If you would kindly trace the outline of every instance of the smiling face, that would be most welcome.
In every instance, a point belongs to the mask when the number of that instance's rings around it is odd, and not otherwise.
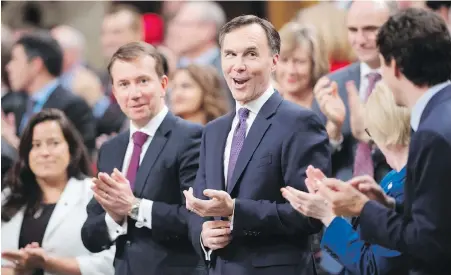
[[[281,90],[285,93],[298,93],[310,88],[312,84],[312,63],[311,59],[310,52],[306,47],[298,46],[292,52],[284,53],[282,52],[279,62],[277,66],[276,74],[276,78],[280,86]]]
[[[171,109],[173,113],[179,116],[184,117],[189,115],[194,114],[200,110],[202,106],[203,96],[203,92],[200,86],[191,76],[186,70],[179,70],[174,76],[171,82],[172,89],[170,95]]]
[[[60,178],[64,178],[67,172],[67,167],[69,166],[70,156],[69,146],[64,136],[61,128],[57,121],[53,121],[49,120],[36,124],[33,130],[32,143],[32,147],[29,153],[29,165],[31,170],[38,179],[49,180],[49,181]]]
[[[275,69],[278,59],[278,55],[271,52],[266,34],[263,28],[257,24],[251,24],[236,29],[225,35],[222,43],[221,56],[222,69],[229,88],[235,100],[243,105],[259,97],[270,85],[271,74]]]
[[[116,60],[111,67],[111,75],[113,82],[113,92],[121,109],[126,115],[136,126],[141,127],[145,126],[164,106],[165,89],[166,89],[168,80],[166,76],[159,77],[156,71],[156,62],[153,57],[146,55],[129,61],[120,60]]]

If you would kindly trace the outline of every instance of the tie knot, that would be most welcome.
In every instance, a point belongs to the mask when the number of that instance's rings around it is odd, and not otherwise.
[[[249,110],[246,108],[241,108],[238,110],[239,120],[241,121],[245,120],[244,121],[248,118],[249,114]]]
[[[372,72],[367,75],[367,76],[370,83],[374,83],[378,82],[382,77],[380,76],[382,75],[377,72]]]
[[[140,147],[142,147],[144,143],[145,143],[148,138],[148,135],[142,132],[136,131],[133,135],[133,140],[134,144]]]

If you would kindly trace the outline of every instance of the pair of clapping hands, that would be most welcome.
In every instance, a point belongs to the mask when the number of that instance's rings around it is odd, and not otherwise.
[[[291,187],[282,188],[281,191],[284,198],[288,200],[294,209],[306,216],[321,220],[324,225],[328,226],[336,216],[343,216],[350,217],[359,216],[365,204],[370,200],[374,200],[388,207],[394,207],[394,199],[385,194],[382,188],[369,176],[359,176],[345,182],[332,178],[327,178],[319,169],[309,166],[306,172],[307,176],[305,183],[309,193],[304,192]]]
[[[111,175],[101,172],[99,173],[97,179],[96,177],[92,179],[93,183],[92,188],[94,192],[94,197],[97,201],[117,224],[122,224],[130,211],[136,199],[134,195],[129,182],[125,176],[117,169],[116,167]]]
[[[2,275],[4,270],[6,274],[8,274],[7,270],[12,270],[9,274],[26,275],[33,274],[34,270],[39,269],[46,269],[46,264],[48,257],[46,251],[40,247],[38,243],[34,242],[21,249],[17,250],[6,251],[2,252],[2,258],[7,260],[11,262],[11,265],[3,266],[2,264]]]

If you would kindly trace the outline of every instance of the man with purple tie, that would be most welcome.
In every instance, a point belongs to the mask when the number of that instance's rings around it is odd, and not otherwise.
[[[189,224],[191,239],[196,250],[209,266],[209,274],[258,275],[305,275],[316,274],[310,247],[309,236],[321,230],[320,222],[297,213],[281,195],[280,188],[290,186],[306,190],[304,182],[308,165],[314,163],[329,172],[331,159],[327,134],[318,116],[311,111],[284,100],[271,86],[270,79],[279,58],[280,42],[279,34],[269,22],[251,14],[234,18],[222,28],[220,35],[221,58],[222,68],[229,87],[236,102],[236,110],[209,123],[204,130],[200,152],[200,162],[194,190],[185,191],[186,205],[192,213]]]
[[[105,143],[101,148],[98,155],[98,177],[93,179],[94,198],[87,207],[88,217],[82,229],[82,240],[87,249],[93,252],[99,252],[106,249],[112,245],[116,244],[115,270],[118,275],[202,274],[206,273],[205,266],[194,251],[188,236],[187,218],[189,214],[184,205],[184,197],[182,192],[192,186],[198,169],[199,148],[202,132],[202,126],[185,121],[169,112],[164,102],[168,78],[164,75],[161,57],[153,46],[142,42],[137,42],[124,45],[113,55],[108,68],[113,83],[113,91],[119,105],[130,121],[130,130],[120,134]]]

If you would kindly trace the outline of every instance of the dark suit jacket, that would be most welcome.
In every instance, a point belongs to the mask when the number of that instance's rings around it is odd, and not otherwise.
[[[260,110],[248,133],[236,164],[228,190],[232,198],[236,198],[232,233],[233,239],[229,245],[212,253],[209,274],[232,274],[236,275],[269,274],[299,275],[304,274],[314,274],[314,265],[310,248],[309,236],[320,231],[321,222],[301,215],[291,207],[281,195],[280,188],[290,186],[302,190],[306,190],[304,181],[306,168],[311,164],[319,168],[327,174],[330,170],[330,153],[327,134],[317,115],[283,99],[276,91]],[[202,139],[199,169],[194,190],[196,196],[206,199],[201,193],[205,189],[225,190],[223,157],[226,140],[231,127],[235,112],[232,112],[211,122],[206,126]],[[206,219],[192,214],[191,225],[191,238],[199,254],[205,259],[200,242],[201,226]]]
[[[355,152],[358,141],[353,136],[351,130],[349,112],[348,95],[346,87],[346,82],[352,79],[355,83],[358,90],[360,86],[360,63],[358,62],[350,65],[342,69],[335,71],[327,76],[331,81],[335,81],[337,83],[339,94],[343,101],[346,109],[346,117],[342,129],[342,133],[344,138],[341,150],[333,153],[332,158],[332,173],[334,177],[344,180],[348,180],[352,177]],[[387,164],[383,155],[378,149],[373,154],[373,159],[375,170],[375,179],[379,183],[382,179],[391,169]],[[312,105],[312,110],[320,115],[323,123],[327,123],[327,118],[321,112],[317,101],[315,100]]]
[[[92,152],[95,148],[96,128],[95,121],[90,108],[86,102],[80,97],[65,89],[61,86],[57,86],[47,100],[47,102],[43,105],[43,109],[48,108],[54,108],[63,111],[68,118],[80,133],[88,150]],[[19,128],[22,118],[26,111],[26,107],[27,95],[20,93],[11,93],[11,104],[7,104],[4,109],[10,109],[7,107],[15,103],[16,108],[14,110],[10,110],[15,114],[16,127]]]
[[[336,217],[326,229],[321,242],[321,247],[329,253],[334,259],[343,264],[344,268],[340,275],[351,275],[355,274],[364,275],[406,275],[408,271],[407,265],[406,256],[397,251],[388,249],[377,245],[373,245],[361,239],[360,232],[359,218],[355,218],[352,225],[342,217]],[[397,201],[402,203],[404,200],[404,184],[406,172],[406,168],[399,172],[392,171],[384,178],[380,184],[386,193]]]
[[[136,197],[143,198],[153,201],[152,216],[152,229],[135,227],[135,221],[129,218],[127,234],[119,237],[116,241],[115,269],[117,275],[138,274],[152,275],[171,274],[191,274],[201,261],[195,252],[188,238],[187,217],[188,213],[184,205],[184,196],[182,192],[193,185],[198,167],[199,148],[202,132],[202,126],[190,123],[168,113],[154,136],[141,164],[138,172],[133,192]],[[105,220],[105,212],[94,198],[87,207],[88,217],[82,229],[82,240],[87,249],[94,253],[104,250],[112,245]],[[129,140],[130,132],[126,131],[108,141],[101,147],[98,157],[98,171],[110,174],[115,167],[121,170],[125,153]]]
[[[411,258],[411,274],[451,274],[451,212],[449,203],[451,194],[451,125],[449,120],[451,116],[451,86],[448,86],[432,97],[422,114],[418,130],[413,134],[410,146],[405,187],[405,200],[403,213],[388,209],[373,201],[368,202],[364,207],[360,217],[361,229],[363,239],[404,253]]]

